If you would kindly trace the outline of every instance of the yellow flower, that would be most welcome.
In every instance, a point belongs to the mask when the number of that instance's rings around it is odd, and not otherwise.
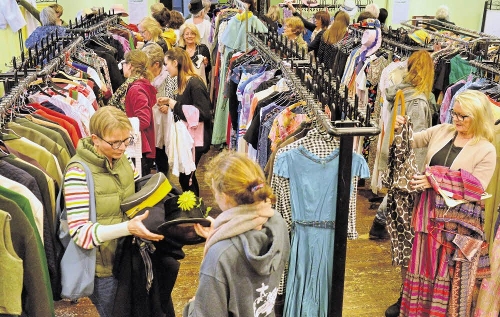
[[[187,191],[183,193],[178,197],[178,205],[181,210],[186,211],[191,210],[196,204],[196,195],[191,191]]]

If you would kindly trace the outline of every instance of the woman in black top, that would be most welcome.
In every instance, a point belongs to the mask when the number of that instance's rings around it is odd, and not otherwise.
[[[200,35],[198,29],[195,24],[186,22],[181,26],[180,30],[180,34],[178,44],[179,47],[186,50],[193,63],[195,67],[195,72],[202,77],[204,72],[205,76],[205,82],[208,86],[209,80],[209,74],[211,70],[210,56],[210,52],[208,48],[205,44],[200,44],[201,40]]]
[[[311,39],[310,37],[310,42],[308,45],[308,51],[313,51],[315,56],[317,56],[317,52],[320,44],[320,41],[324,32],[328,27],[330,23],[330,14],[326,11],[317,11],[314,15],[315,22],[313,24],[304,18],[298,13],[296,11],[291,2],[287,3],[288,8],[292,11],[293,15],[299,17],[303,22],[306,29],[312,32]]]
[[[173,48],[165,54],[165,63],[168,71],[171,77],[177,76],[178,84],[178,94],[176,100],[166,97],[159,97],[157,103],[163,113],[165,107],[172,109],[175,115],[184,121],[188,121],[183,111],[183,105],[194,105],[199,111],[199,122],[204,122],[204,127],[203,146],[199,146],[195,147],[195,165],[197,166],[203,154],[209,151],[211,139],[210,131],[211,115],[211,107],[208,90],[201,77],[195,73],[194,67],[187,52],[180,48]],[[199,197],[199,186],[194,172],[187,175],[180,172],[179,181],[183,191],[191,190]]]

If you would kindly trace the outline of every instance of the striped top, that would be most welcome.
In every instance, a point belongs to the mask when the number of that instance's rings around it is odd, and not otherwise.
[[[93,223],[89,220],[90,216],[90,205],[89,201],[90,197],[89,190],[87,184],[85,171],[78,165],[76,164],[67,169],[64,179],[64,194],[67,211],[67,217],[70,234],[77,245],[85,249],[91,249],[102,244],[103,242],[100,237],[104,231],[117,229],[117,227],[112,225],[108,226],[102,226],[98,223]],[[139,179],[139,174],[130,157],[125,154],[134,171],[134,180]],[[107,232],[106,236],[109,236],[109,232]]]

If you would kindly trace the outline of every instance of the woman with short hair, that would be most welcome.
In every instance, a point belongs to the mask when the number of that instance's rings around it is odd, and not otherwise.
[[[52,35],[64,36],[66,33],[66,28],[57,24],[61,22],[59,16],[53,8],[49,7],[45,7],[40,13],[40,20],[42,25],[36,28],[25,41],[25,46],[29,49],[33,48],[36,44],[41,45],[42,40],[45,41],[46,37],[50,37]]]
[[[181,26],[180,31],[180,37],[177,45],[187,51],[192,61],[195,68],[196,73],[202,77],[208,86],[210,76],[209,74],[211,70],[210,56],[210,52],[208,47],[201,43],[200,33],[199,35],[198,28],[192,23],[186,22]]]

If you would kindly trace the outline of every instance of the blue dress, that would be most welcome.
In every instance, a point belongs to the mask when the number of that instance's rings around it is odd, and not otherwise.
[[[326,157],[321,158],[307,150],[303,145],[283,153],[277,157],[274,167],[274,174],[290,179],[290,189],[292,213],[292,234],[288,276],[283,317],[318,317],[327,316],[333,266],[334,234],[334,228],[332,224],[335,220],[336,200],[339,164],[339,149],[335,150]],[[352,177],[357,176],[364,178],[369,177],[369,171],[365,160],[361,155],[354,153],[352,165]],[[319,221],[322,227],[310,225],[312,221]]]

